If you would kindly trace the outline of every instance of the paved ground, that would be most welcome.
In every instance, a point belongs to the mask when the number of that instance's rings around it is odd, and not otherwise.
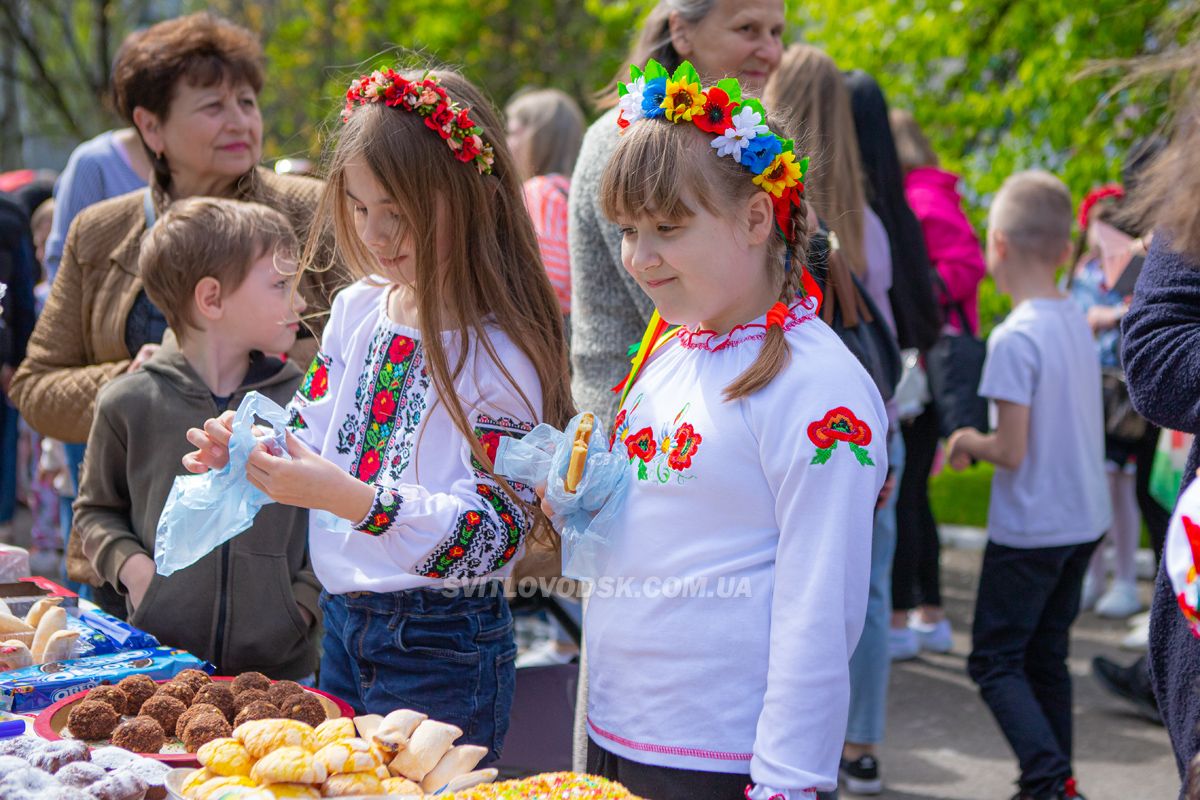
[[[944,596],[956,634],[954,652],[897,664],[893,670],[886,743],[881,753],[886,799],[1006,800],[1015,790],[1016,764],[1006,743],[965,672],[965,659],[969,649],[969,630],[981,552],[948,548],[943,555]],[[1090,800],[1174,800],[1180,787],[1167,735],[1162,727],[1146,722],[1103,693],[1090,674],[1090,661],[1094,655],[1108,655],[1128,664],[1137,656],[1118,649],[1126,627],[1085,613],[1073,631],[1070,666],[1075,682],[1076,769],[1081,789]],[[1142,585],[1145,598],[1149,599],[1150,584]]]

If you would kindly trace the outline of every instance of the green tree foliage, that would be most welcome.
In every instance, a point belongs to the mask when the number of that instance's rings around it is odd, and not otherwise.
[[[426,0],[392,3],[379,0],[265,0],[245,5],[239,0],[205,3],[262,34],[271,72],[262,97],[269,155],[316,155],[322,128],[335,120],[348,79],[377,66],[405,63],[455,66],[484,88],[500,107],[523,86],[553,86],[564,90],[584,103],[617,69],[640,9],[638,4],[572,0],[492,0],[485,2]]]

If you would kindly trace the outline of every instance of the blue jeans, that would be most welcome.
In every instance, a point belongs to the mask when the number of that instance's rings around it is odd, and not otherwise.
[[[887,692],[890,670],[888,643],[891,611],[891,572],[896,543],[896,507],[899,483],[904,467],[905,454],[904,439],[897,433],[889,437],[888,448],[889,465],[893,470],[896,486],[883,508],[876,512],[874,521],[868,602],[864,629],[850,661],[850,702],[846,741],[858,744],[877,744],[883,740],[886,718]]]
[[[84,457],[86,445],[79,443],[64,443],[66,465],[74,494],[71,498],[60,499],[60,527],[62,534],[64,555],[69,551],[69,541],[73,523],[73,502],[79,491],[80,470]],[[92,599],[92,587],[69,580],[66,575],[66,559],[64,558],[62,575],[63,585],[86,599]]]
[[[974,617],[972,651],[968,660],[968,671],[1018,759],[1021,773],[1019,783],[1022,792],[1039,797],[1051,795],[1072,775],[1072,685],[1067,663],[1070,628],[1079,611],[1083,577],[1098,542],[1058,547],[1021,549],[1008,547],[989,541],[985,550]]]
[[[354,592],[342,595],[321,594],[325,631],[318,687],[348,702],[359,713],[385,714],[397,709],[412,709],[461,728],[465,735],[455,743],[481,745],[490,749],[484,765],[500,757],[514,697],[516,647],[512,617],[506,598],[498,591],[487,592],[488,596],[467,596],[458,590],[421,589],[390,593]]]

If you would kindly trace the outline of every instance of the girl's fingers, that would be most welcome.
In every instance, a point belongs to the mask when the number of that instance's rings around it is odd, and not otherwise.
[[[232,433],[230,428],[223,424],[223,419],[210,419],[205,422],[204,431],[214,444],[227,446],[231,438]]]
[[[204,462],[200,460],[200,450],[187,454],[183,457],[182,462],[184,466],[189,472],[197,474],[202,474],[209,471],[209,467]]]
[[[208,449],[211,445],[211,441],[204,431],[197,428],[189,428],[185,436],[187,441],[201,450]]]

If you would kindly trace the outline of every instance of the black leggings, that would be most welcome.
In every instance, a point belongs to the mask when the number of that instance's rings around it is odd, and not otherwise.
[[[937,527],[929,501],[928,482],[939,442],[938,417],[932,402],[921,415],[901,426],[906,449],[905,466],[900,481],[897,503],[897,538],[892,570],[892,602],[894,611],[908,611],[919,605],[941,606],[940,581],[940,543]]]
[[[1146,432],[1138,443],[1135,450],[1136,464],[1136,489],[1138,506],[1142,517],[1147,527],[1157,564],[1163,552],[1166,534],[1170,519],[1170,510],[1163,508],[1151,495],[1149,489],[1150,477],[1161,429],[1148,423]]]

